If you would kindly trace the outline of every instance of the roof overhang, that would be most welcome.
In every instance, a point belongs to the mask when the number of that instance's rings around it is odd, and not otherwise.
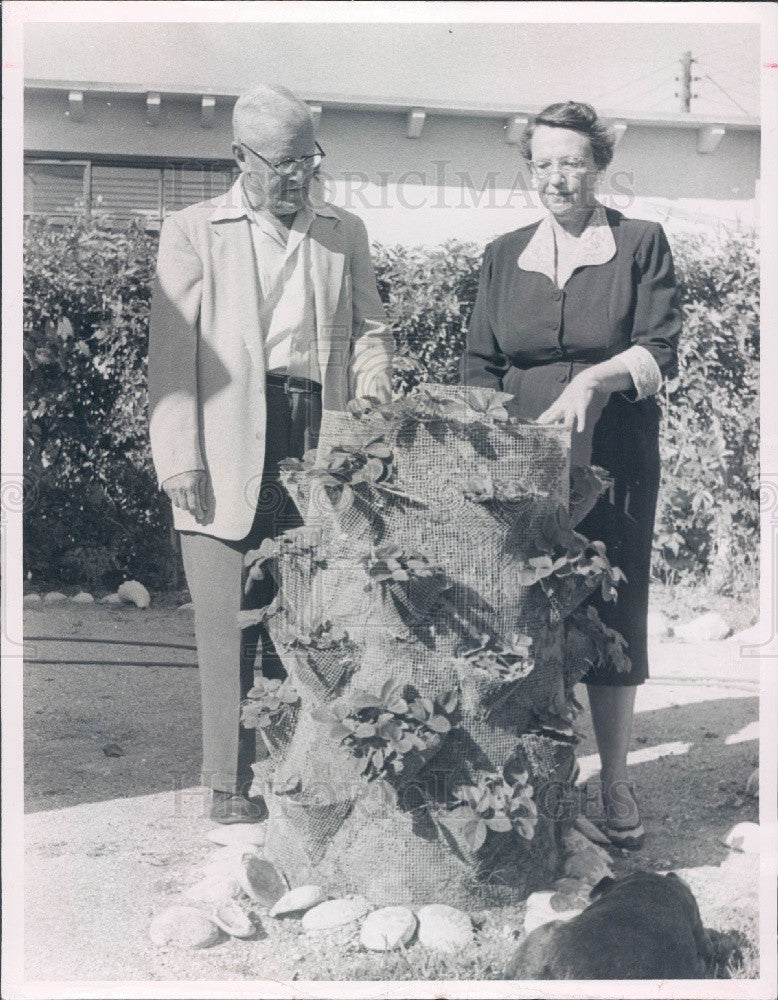
[[[411,103],[406,99],[357,95],[323,94],[317,93],[299,93],[300,98],[320,109],[319,114],[329,109],[375,112],[393,112],[417,116],[415,122],[423,121],[420,114],[462,117],[473,117],[510,120],[532,116],[543,110],[540,105],[477,104],[473,102],[450,103],[433,100],[418,100]],[[31,92],[58,91],[67,94],[74,92],[91,93],[100,96],[144,96],[150,93],[160,96],[161,100],[193,101],[202,106],[203,97],[209,101],[233,103],[239,95],[239,91],[226,89],[218,93],[209,87],[198,91],[190,87],[167,86],[161,90],[157,84],[110,83],[38,79],[27,79],[25,89]],[[721,126],[728,130],[760,131],[760,118],[748,116],[716,116],[677,112],[657,113],[625,112],[621,110],[604,108],[599,112],[603,118],[623,123],[622,132],[630,125],[650,127],[696,129]]]

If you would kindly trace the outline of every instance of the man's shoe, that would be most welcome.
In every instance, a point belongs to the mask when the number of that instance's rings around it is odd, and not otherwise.
[[[268,812],[264,799],[260,797],[250,799],[239,792],[234,792],[213,791],[210,817],[212,821],[222,824],[247,823],[257,823],[267,818]]]

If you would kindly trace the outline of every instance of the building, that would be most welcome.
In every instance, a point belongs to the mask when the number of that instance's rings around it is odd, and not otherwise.
[[[302,94],[313,108],[319,141],[326,152],[318,194],[363,216],[372,239],[384,243],[431,244],[454,238],[479,242],[536,219],[541,211],[516,143],[533,107],[481,106],[426,101],[415,106],[399,100]],[[139,85],[29,79],[25,89],[25,213],[62,219],[82,214],[120,221],[138,217],[154,228],[166,214],[227,190],[234,175],[231,154],[231,110],[237,95],[182,89],[148,90]],[[679,113],[621,115],[609,112],[618,140],[614,160],[602,181],[602,199],[630,215],[661,220],[668,228],[757,227],[760,172],[760,124],[754,117],[720,118]]]

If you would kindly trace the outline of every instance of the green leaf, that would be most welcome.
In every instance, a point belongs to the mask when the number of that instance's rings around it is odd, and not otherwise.
[[[445,716],[441,715],[434,715],[426,723],[427,728],[428,728],[439,734],[446,734],[451,728],[451,724]]]
[[[463,828],[463,836],[469,848],[474,852],[479,850],[483,845],[486,839],[488,830],[486,825],[483,820],[478,819],[465,824]]]
[[[422,703],[418,698],[412,702],[409,703],[409,711],[412,716],[419,721],[424,722],[428,718],[428,714]]]
[[[371,694],[365,691],[360,690],[355,692],[352,698],[352,704],[355,710],[361,710],[373,708],[380,708],[383,703],[382,698]]]
[[[499,833],[505,833],[510,832],[513,828],[511,821],[506,815],[498,815],[491,819],[487,819],[485,822],[488,829]]]
[[[458,692],[454,689],[452,689],[444,694],[440,699],[439,704],[442,710],[448,714],[452,713],[456,709],[459,698]]]

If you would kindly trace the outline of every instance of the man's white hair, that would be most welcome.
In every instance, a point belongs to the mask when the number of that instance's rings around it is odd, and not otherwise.
[[[233,131],[236,141],[247,135],[254,135],[262,132],[279,122],[290,123],[299,127],[313,127],[312,115],[309,106],[288,89],[278,85],[260,84],[240,96],[235,104],[233,112]]]

